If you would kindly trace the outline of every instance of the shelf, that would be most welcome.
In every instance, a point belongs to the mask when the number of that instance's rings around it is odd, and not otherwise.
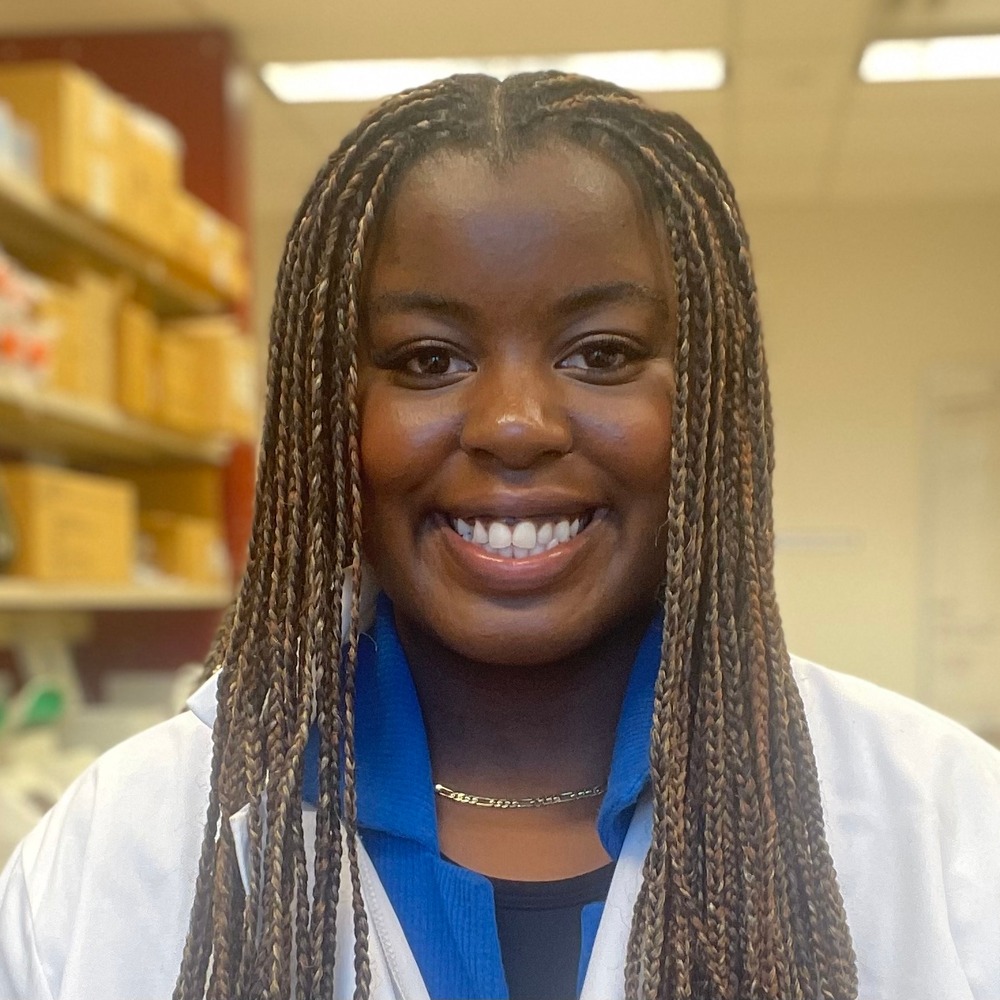
[[[0,169],[0,244],[27,265],[45,274],[54,266],[86,263],[108,273],[127,273],[136,279],[140,297],[161,316],[176,316],[223,311],[233,305],[224,296],[152,252],[118,236],[81,212],[55,202],[36,183]]]
[[[232,598],[232,592],[227,588],[168,582],[144,585],[47,584],[34,581],[9,578],[0,580],[0,612],[144,610],[176,610],[221,609],[227,606]]]
[[[141,422],[117,411],[64,396],[39,392],[0,376],[0,446],[20,451],[51,452],[73,460],[115,460],[149,462],[167,462],[188,461],[220,465],[226,462],[232,443],[225,439],[199,439]]]

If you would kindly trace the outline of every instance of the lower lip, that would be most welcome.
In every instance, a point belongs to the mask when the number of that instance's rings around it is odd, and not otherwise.
[[[595,513],[588,525],[572,538],[551,549],[537,555],[518,558],[499,555],[484,546],[465,540],[449,525],[443,516],[436,517],[438,532],[449,555],[460,564],[466,574],[493,590],[512,593],[529,591],[547,585],[564,573],[569,565],[590,542],[595,531],[599,531],[606,512],[602,510]]]

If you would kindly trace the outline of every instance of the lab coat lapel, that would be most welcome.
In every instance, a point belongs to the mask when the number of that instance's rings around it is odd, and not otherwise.
[[[369,920],[369,956],[371,975],[371,1000],[430,1000],[416,963],[370,857],[359,839],[358,850],[362,895]],[[351,904],[352,894],[345,850],[341,882],[337,937],[336,975],[332,1000],[352,1000],[354,993],[354,931]],[[249,884],[249,804],[229,818],[234,835],[238,865],[245,892]],[[307,872],[314,871],[316,814],[314,808],[307,806],[303,809],[303,830],[306,849]]]
[[[582,988],[580,1000],[618,1000],[624,996],[624,967],[634,907],[641,885],[644,860],[650,844],[652,825],[652,800],[647,794],[637,804],[617,862]]]

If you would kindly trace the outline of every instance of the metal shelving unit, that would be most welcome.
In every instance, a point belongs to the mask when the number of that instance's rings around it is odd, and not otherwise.
[[[201,586],[184,582],[161,582],[146,584],[117,585],[71,584],[49,584],[13,578],[0,579],[0,613],[12,611],[25,612],[54,612],[132,610],[188,610],[224,608],[232,598],[232,592],[225,587]]]
[[[195,438],[131,418],[117,410],[58,395],[36,391],[30,387],[0,378],[0,446],[18,450],[58,455],[72,461],[127,461],[157,463],[188,461],[219,465],[226,461],[232,444],[228,440]]]
[[[234,305],[212,287],[163,258],[115,233],[93,218],[51,199],[34,181],[0,169],[0,244],[30,267],[46,272],[59,265],[70,267],[84,263],[106,273],[127,274],[135,280],[138,297],[163,316],[195,315],[222,311]]]

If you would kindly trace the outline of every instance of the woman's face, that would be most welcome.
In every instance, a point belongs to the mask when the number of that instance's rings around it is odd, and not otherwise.
[[[571,656],[628,618],[650,611],[664,567],[664,523],[667,517],[676,307],[669,255],[634,186],[604,160],[576,146],[555,144],[525,155],[499,172],[476,154],[452,152],[421,161],[404,177],[382,221],[365,281],[361,377],[361,450],[366,554],[403,623],[464,656],[486,663],[540,664]]]

